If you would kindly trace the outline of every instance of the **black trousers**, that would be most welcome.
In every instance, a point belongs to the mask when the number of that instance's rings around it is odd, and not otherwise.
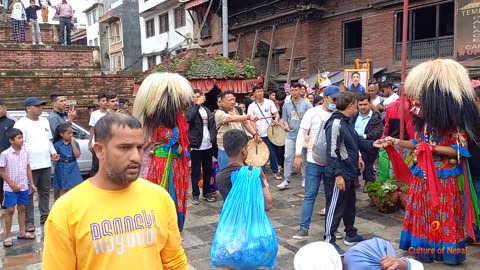
[[[193,196],[199,196],[200,192],[198,184],[200,179],[201,171],[203,171],[203,196],[208,195],[211,191],[210,185],[210,181],[212,174],[212,161],[213,153],[211,148],[204,150],[191,150],[191,171],[192,193]]]
[[[357,229],[354,227],[356,210],[356,194],[353,179],[345,179],[346,191],[340,191],[335,185],[335,178],[328,177],[324,177],[325,190],[326,196],[325,234],[324,240],[334,244],[336,241],[335,232],[336,232],[342,219],[345,227],[346,236],[353,237],[357,234]]]
[[[284,164],[285,156],[284,158],[285,152],[285,146],[277,146],[277,161],[278,165],[284,168]]]
[[[90,175],[91,177],[95,176],[99,169],[99,161],[96,155],[95,151],[92,151],[92,162]]]
[[[363,180],[366,182],[374,182],[376,181],[376,177],[374,169],[374,164],[378,156],[378,153],[362,153],[362,158],[365,164],[365,168],[362,174],[363,174]]]
[[[71,45],[71,31],[72,25],[71,18],[60,17],[59,30],[59,43],[62,44]]]

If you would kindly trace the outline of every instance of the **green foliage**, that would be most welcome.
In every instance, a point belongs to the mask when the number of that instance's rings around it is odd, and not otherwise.
[[[394,192],[398,190],[398,182],[394,179],[392,180],[388,180],[383,183],[381,183],[378,181],[368,183],[366,191],[370,198],[378,198],[383,206],[390,207],[394,207],[395,205],[388,199],[387,194],[393,193]]]
[[[254,78],[256,74],[255,68],[249,59],[246,59],[244,64],[241,63],[234,60],[228,59],[221,57],[216,57],[205,55],[194,55],[190,57],[180,58],[175,58],[165,63],[159,65],[152,70],[152,73],[159,72],[175,72],[184,73],[183,75],[188,79],[235,79]]]

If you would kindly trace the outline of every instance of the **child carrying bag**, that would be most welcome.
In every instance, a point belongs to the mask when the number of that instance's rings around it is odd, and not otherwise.
[[[245,166],[231,175],[232,188],[224,204],[220,217],[216,232],[212,243],[210,265],[215,267],[228,268],[238,270],[251,270],[262,267],[273,268],[278,250],[278,241],[273,227],[265,211],[265,206],[262,188],[261,173],[261,169],[257,167],[251,167]]]

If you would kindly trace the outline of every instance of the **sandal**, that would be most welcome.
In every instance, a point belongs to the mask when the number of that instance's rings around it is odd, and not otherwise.
[[[325,208],[321,210],[318,214],[321,216],[325,216],[326,212],[325,214]]]
[[[31,233],[35,232],[35,226],[32,225],[28,225],[26,229],[26,231]]]
[[[33,240],[37,237],[36,236],[35,234],[30,232],[26,232],[25,235],[21,236],[22,235],[17,236],[18,241],[19,240],[23,239],[24,240]]]
[[[13,240],[10,236],[9,238],[7,238],[3,241],[3,245],[5,248],[12,247],[13,245]]]

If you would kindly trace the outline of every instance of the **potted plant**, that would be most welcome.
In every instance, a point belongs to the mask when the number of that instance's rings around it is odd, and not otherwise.
[[[381,184],[379,181],[368,183],[367,188],[367,193],[372,200],[375,205],[381,212],[390,213],[396,211],[399,199],[399,189],[398,185],[395,180],[388,180]]]

